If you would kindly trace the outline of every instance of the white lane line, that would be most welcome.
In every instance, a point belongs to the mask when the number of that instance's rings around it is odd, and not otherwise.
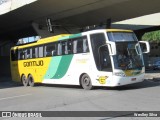
[[[31,94],[25,94],[23,95],[15,96],[3,98],[0,98],[0,101],[5,100],[17,98],[28,96],[33,95]]]

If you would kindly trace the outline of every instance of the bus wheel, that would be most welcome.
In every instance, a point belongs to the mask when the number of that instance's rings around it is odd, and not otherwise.
[[[82,87],[86,90],[91,90],[93,88],[90,77],[86,74],[84,74],[81,78],[81,83]]]
[[[28,85],[28,80],[25,75],[22,75],[21,80],[24,86],[27,87]]]
[[[29,75],[28,78],[29,84],[32,88],[34,85],[34,79],[32,75]]]

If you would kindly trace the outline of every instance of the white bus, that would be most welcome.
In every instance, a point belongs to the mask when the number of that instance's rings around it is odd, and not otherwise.
[[[76,34],[60,35],[48,38],[42,39],[30,44],[16,46],[11,49],[11,65],[12,79],[16,81],[22,82],[24,86],[34,86],[35,83],[56,84],[81,85],[85,89],[92,89],[93,86],[109,86],[113,87],[136,83],[144,80],[145,69],[143,57],[143,53],[148,53],[150,50],[149,43],[144,41],[139,41],[133,31],[128,30],[112,29],[103,29],[99,30],[94,30]],[[141,50],[140,42],[144,48]]]

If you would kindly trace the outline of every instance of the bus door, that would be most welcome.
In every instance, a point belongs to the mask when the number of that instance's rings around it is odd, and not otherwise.
[[[111,56],[109,50],[110,49],[109,45],[106,44],[106,41],[104,33],[96,33],[98,34],[93,34],[89,37],[91,37],[91,44],[93,53],[94,59],[96,66],[99,71],[103,71],[108,72],[108,74],[112,75],[113,70],[112,72]]]

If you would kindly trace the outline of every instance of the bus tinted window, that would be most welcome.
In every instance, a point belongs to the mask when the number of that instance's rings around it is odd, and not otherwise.
[[[25,51],[24,53],[23,49],[22,49],[18,51],[18,59],[20,60],[24,60],[25,58]]]
[[[47,44],[45,47],[45,57],[56,56],[57,54],[57,44],[55,43],[50,43],[52,44]]]
[[[62,55],[62,43],[58,43],[58,50],[57,55]]]
[[[87,38],[83,38],[83,51],[84,53],[89,52],[89,48]]]
[[[68,43],[68,54],[73,54],[73,48],[72,50],[73,46],[72,44],[73,44],[71,40],[69,40]]]
[[[32,58],[38,58],[38,48],[34,47],[36,48],[32,48]]]
[[[68,54],[67,43],[67,41],[63,42],[62,43],[62,55],[64,55]]]
[[[81,39],[77,41],[77,53],[83,53],[83,39]]]
[[[39,46],[39,50],[38,55],[41,59],[43,56],[43,46]]]
[[[62,42],[62,55],[65,55],[72,54],[72,41],[70,40],[71,41],[66,41]]]
[[[82,37],[80,38],[74,39],[73,44],[73,53],[84,53],[89,52],[88,42],[86,37]]]
[[[29,59],[31,58],[31,50],[32,49],[28,48],[26,54],[27,52],[26,58]]]

